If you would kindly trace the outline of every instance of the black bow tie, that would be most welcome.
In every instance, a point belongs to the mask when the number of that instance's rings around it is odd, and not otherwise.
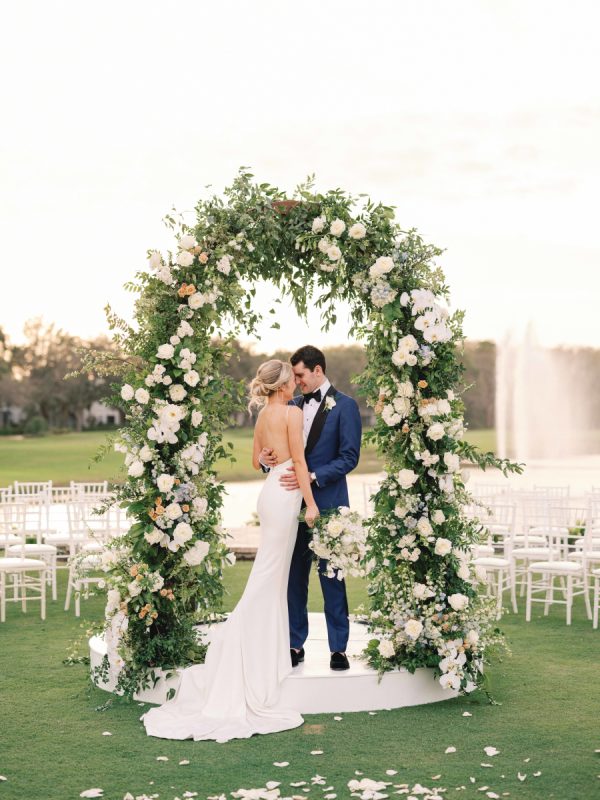
[[[304,403],[309,403],[314,398],[319,404],[321,401],[321,391],[322,390],[318,389],[311,393],[305,394],[303,395]]]

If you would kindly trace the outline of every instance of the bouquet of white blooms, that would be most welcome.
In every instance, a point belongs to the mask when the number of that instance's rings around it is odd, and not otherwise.
[[[353,512],[347,507],[339,507],[337,512],[322,515],[316,521],[312,531],[312,539],[309,545],[318,558],[327,559],[327,564],[324,574],[341,580],[347,575],[358,577],[364,577],[367,571],[364,562],[366,551],[367,530],[361,517],[357,512]]]

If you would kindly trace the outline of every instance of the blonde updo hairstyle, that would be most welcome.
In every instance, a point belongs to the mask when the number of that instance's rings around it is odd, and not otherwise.
[[[264,362],[258,367],[256,375],[249,385],[250,401],[248,405],[248,409],[251,413],[255,408],[259,408],[264,405],[268,397],[274,394],[289,381],[293,374],[293,370],[291,364],[277,359],[273,359]]]

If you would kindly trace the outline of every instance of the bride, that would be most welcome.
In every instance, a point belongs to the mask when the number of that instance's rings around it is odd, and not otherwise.
[[[261,528],[261,542],[244,593],[234,610],[214,632],[208,647],[205,664],[183,669],[178,690],[173,699],[147,712],[142,718],[148,735],[171,739],[215,740],[220,742],[290,729],[302,725],[303,719],[299,712],[279,705],[280,684],[291,671],[287,592],[289,568],[295,543],[302,500],[306,503],[306,522],[311,527],[319,513],[312,494],[304,453],[303,416],[300,408],[289,404],[295,390],[295,379],[291,365],[276,358],[261,364],[250,386],[251,399],[249,407],[262,406],[255,426],[253,450],[253,466],[258,470],[261,451],[267,445],[278,454],[279,462],[268,474],[258,499],[257,509]],[[293,464],[300,488],[293,491],[284,490],[279,481],[280,474]]]

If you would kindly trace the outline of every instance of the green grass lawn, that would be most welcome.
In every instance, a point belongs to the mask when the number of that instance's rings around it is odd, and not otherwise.
[[[16,480],[24,481],[51,480],[57,485],[68,485],[69,481],[119,480],[122,476],[123,456],[111,450],[100,463],[93,462],[93,457],[106,440],[106,434],[102,432],[86,432],[26,438],[0,437],[0,486],[5,486]],[[226,440],[233,443],[236,462],[220,461],[218,467],[221,478],[228,481],[254,480],[257,476],[251,465],[252,429],[234,429],[229,431]],[[375,472],[381,470],[381,463],[372,447],[364,446],[359,464],[356,471],[364,473]],[[467,436],[468,440],[484,449],[493,449],[495,442],[494,430],[471,431]]]
[[[66,666],[61,663],[75,637],[84,637],[87,625],[102,618],[102,599],[98,597],[82,602],[84,618],[62,611],[60,603],[50,604],[47,622],[41,622],[34,606],[24,616],[18,607],[10,603],[6,623],[0,626],[0,776],[0,800],[70,800],[91,787],[103,788],[106,800],[122,800],[126,792],[169,800],[194,791],[202,798],[280,780],[283,794],[298,792],[310,798],[322,798],[328,785],[340,800],[350,797],[346,785],[358,769],[371,779],[446,787],[445,798],[486,798],[486,790],[517,800],[592,800],[600,791],[600,726],[598,722],[598,662],[600,638],[578,606],[571,629],[564,625],[564,610],[555,607],[546,619],[537,608],[532,622],[526,625],[522,613],[502,621],[513,653],[489,671],[491,692],[499,705],[490,705],[483,693],[428,706],[367,713],[346,713],[338,723],[331,714],[307,715],[304,727],[283,733],[227,743],[165,741],[147,737],[139,719],[144,707],[118,702],[105,706],[109,695],[88,685],[85,665]],[[251,564],[243,561],[227,572],[227,608],[232,608],[243,589]],[[366,600],[363,582],[353,579],[349,584],[350,608]],[[309,780],[318,773],[327,781],[307,792],[289,787],[290,782]],[[323,609],[314,573],[311,581],[310,610]],[[501,753],[490,759],[482,748],[494,745]],[[289,761],[289,767],[275,768],[275,762]],[[64,574],[58,596],[64,599]],[[456,747],[457,753],[444,754],[448,746]],[[397,770],[397,776],[386,777],[387,769]],[[323,755],[311,756],[311,750],[323,750]],[[518,772],[527,776],[521,783]]]

